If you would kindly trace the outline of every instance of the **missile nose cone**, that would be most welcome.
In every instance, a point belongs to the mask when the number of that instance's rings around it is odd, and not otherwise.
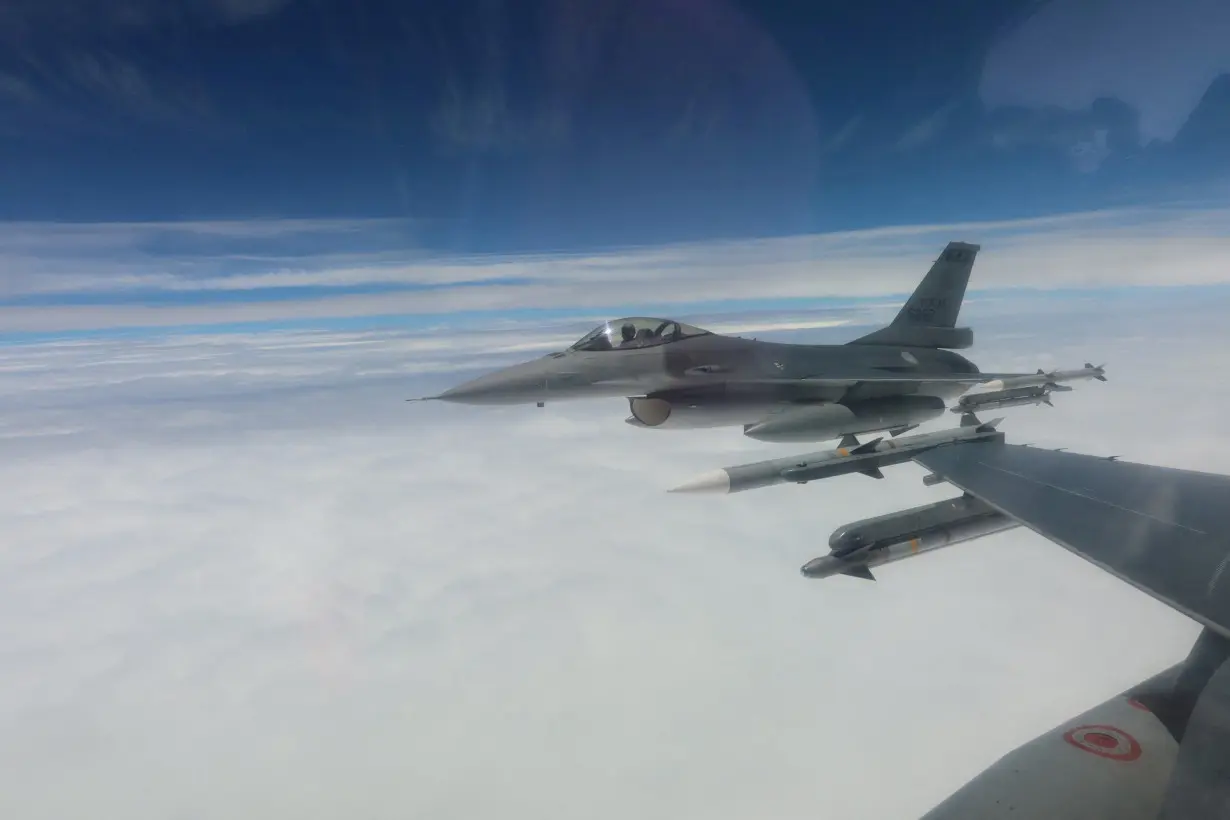
[[[833,575],[836,571],[836,562],[832,556],[821,556],[810,561],[801,567],[800,571],[803,576],[809,578],[825,578]]]
[[[673,493],[697,493],[728,494],[730,489],[730,481],[729,474],[724,470],[717,470],[704,474],[667,491]]]

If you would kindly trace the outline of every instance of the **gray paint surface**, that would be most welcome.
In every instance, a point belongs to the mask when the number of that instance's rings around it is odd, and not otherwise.
[[[978,442],[926,451],[913,460],[1049,539],[1195,619],[1224,636],[1230,636],[1230,539],[1230,477],[999,443]]]

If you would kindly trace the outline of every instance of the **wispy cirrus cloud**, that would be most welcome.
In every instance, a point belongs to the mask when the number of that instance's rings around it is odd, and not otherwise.
[[[1226,209],[1174,207],[1081,213],[1021,221],[901,226],[862,231],[741,241],[695,243],[615,250],[606,253],[460,257],[439,255],[416,245],[414,223],[402,220],[289,220],[91,225],[9,224],[1,227],[0,326],[11,332],[354,319],[369,316],[448,316],[551,311],[558,313],[710,311],[721,308],[776,307],[795,301],[867,298],[909,292],[946,241],[962,238],[983,244],[971,290],[1207,285],[1230,282],[1230,234]]]

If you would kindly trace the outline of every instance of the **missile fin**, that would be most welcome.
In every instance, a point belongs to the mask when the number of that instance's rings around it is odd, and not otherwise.
[[[860,565],[843,571],[839,574],[864,580],[872,581],[876,580],[869,568],[865,565]]]
[[[889,431],[891,436],[895,438],[918,427],[918,424],[910,424],[895,428]]]
[[[885,476],[879,468],[873,467],[859,472],[864,475],[868,476],[875,479],[883,479]]]
[[[846,434],[841,439],[839,443],[839,448],[847,449],[856,448],[860,446],[859,442],[856,436],[851,434]]]
[[[982,425],[974,412],[968,412],[963,414],[961,419],[960,426],[963,427],[976,427]]]
[[[978,425],[976,432],[982,433],[991,432],[997,429],[997,427],[1004,419],[1004,417],[999,417]]]
[[[882,437],[877,437],[877,438],[861,445],[853,450],[850,451],[850,455],[859,455],[871,452],[873,452],[878,444],[882,441]]]

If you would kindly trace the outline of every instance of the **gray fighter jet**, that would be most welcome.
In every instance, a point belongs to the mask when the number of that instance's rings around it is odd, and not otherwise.
[[[746,436],[765,441],[824,441],[845,435],[889,430],[896,435],[944,413],[947,402],[977,384],[1037,378],[1029,373],[981,373],[971,361],[952,351],[973,345],[973,330],[955,326],[979,245],[950,241],[891,324],[842,346],[775,343],[721,335],[670,319],[628,318],[600,325],[568,349],[485,375],[427,399],[480,405],[534,403],[591,397],[627,397],[631,412],[628,423],[645,428],[686,428],[743,426]]]

